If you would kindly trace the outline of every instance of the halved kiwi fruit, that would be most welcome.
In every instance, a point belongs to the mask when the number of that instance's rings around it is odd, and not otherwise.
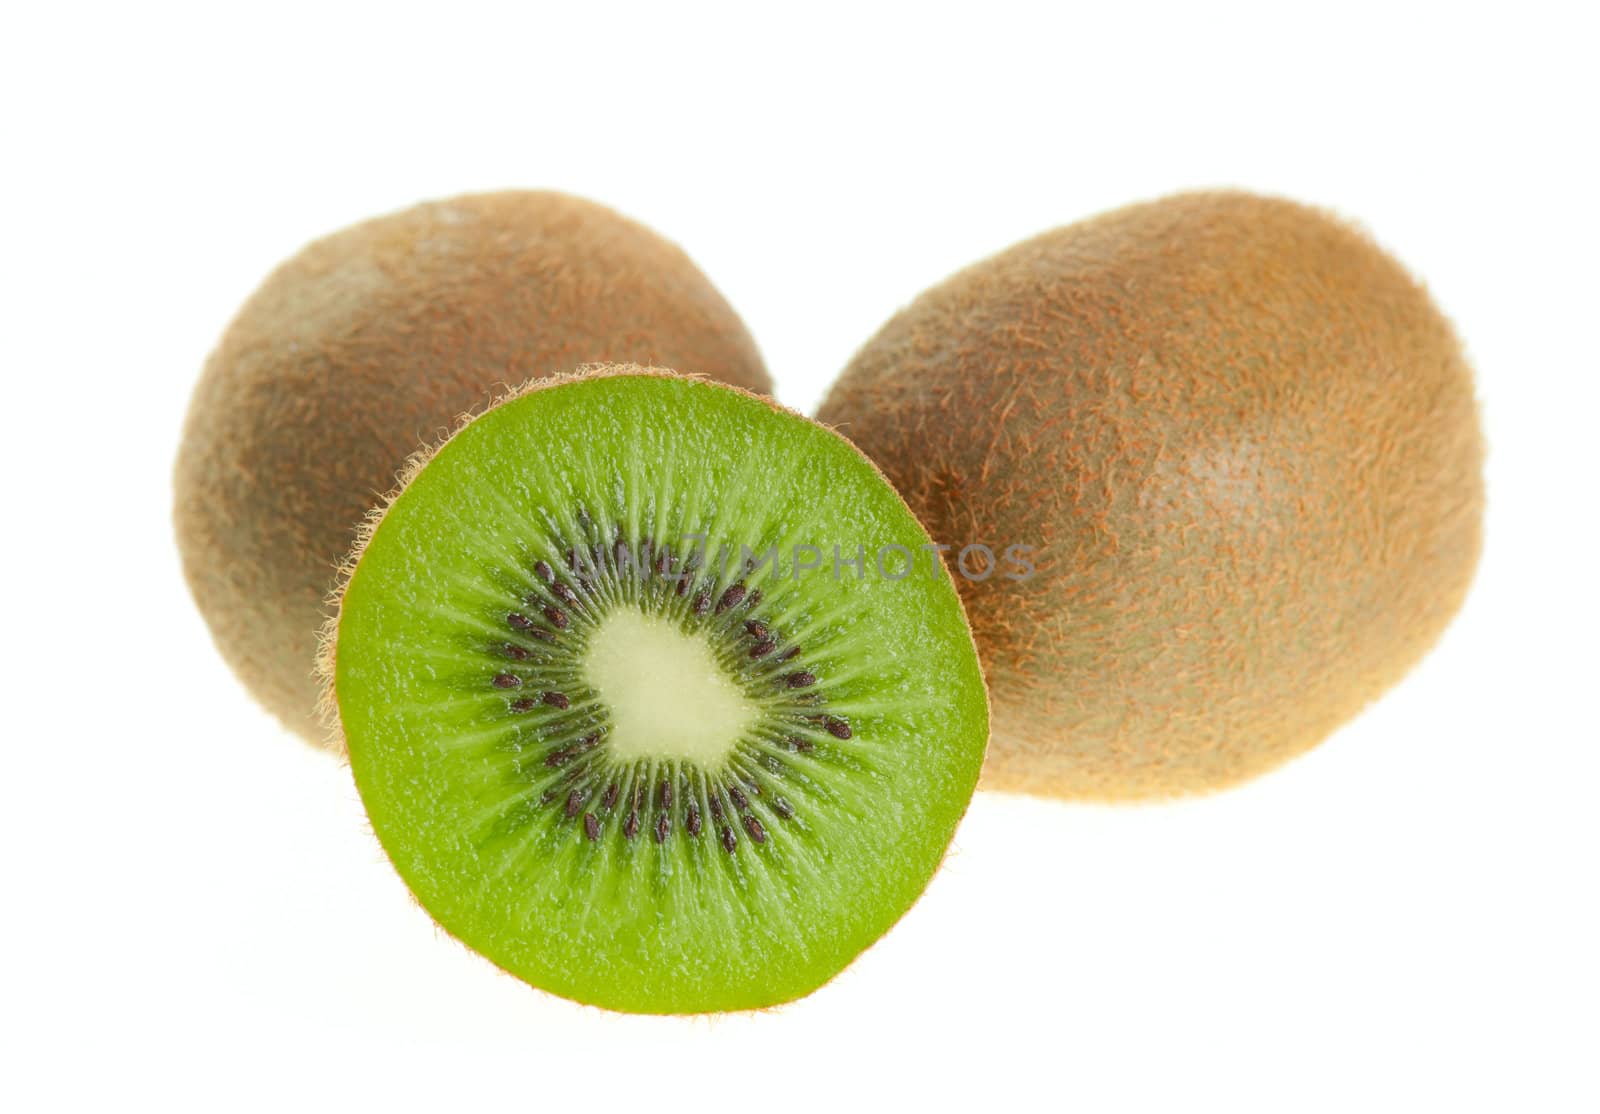
[[[977,782],[989,724],[983,680],[958,596],[919,523],[873,466],[839,435],[754,395],[705,381],[627,367],[538,382],[471,421],[409,473],[354,556],[326,642],[323,673],[360,793],[378,838],[417,899],[446,931],[531,985],[586,1003],[635,1012],[694,1012],[771,1006],[809,992],[837,973],[907,910],[935,871]]]

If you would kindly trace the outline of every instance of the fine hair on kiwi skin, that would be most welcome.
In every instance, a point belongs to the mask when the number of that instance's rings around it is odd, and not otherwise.
[[[429,202],[362,222],[320,238],[278,267],[241,308],[207,361],[191,402],[175,467],[174,523],[186,580],[219,650],[248,690],[287,727],[313,742],[322,742],[313,665],[325,598],[361,517],[390,486],[409,454],[432,442],[458,418],[512,385],[603,359],[663,363],[765,393],[772,386],[756,346],[734,312],[682,250],[647,228],[596,203],[555,192],[514,190]]]
[[[893,317],[852,359],[817,412],[874,458],[940,542],[1032,545],[1038,574],[1024,582],[959,580],[990,683],[994,729],[984,781],[987,788],[1091,800],[1153,799],[1213,791],[1254,777],[1311,748],[1399,679],[1434,643],[1464,599],[1481,549],[1484,447],[1471,370],[1454,329],[1419,283],[1363,231],[1329,213],[1290,201],[1228,190],[1183,194],[1127,207],[1019,243],[929,289]]]
[[[840,435],[748,391],[655,369],[613,365],[531,382],[467,421],[438,448],[412,458],[397,489],[368,515],[341,576],[319,658],[326,717],[344,745],[375,835],[418,901],[446,932],[529,984],[576,1001],[629,1012],[684,1013],[763,1008],[807,994],[834,976],[907,910],[936,868],[975,787],[989,730],[986,690],[958,593],[935,563],[920,577],[801,577],[753,555],[787,552],[793,542],[886,541],[917,552],[929,538],[880,472]],[[711,559],[734,539],[736,560]]]

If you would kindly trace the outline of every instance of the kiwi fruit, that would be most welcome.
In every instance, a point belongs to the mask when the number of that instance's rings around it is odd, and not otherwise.
[[[1360,230],[1313,207],[1239,191],[1189,193],[1121,209],[1026,241],[955,274],[902,309],[855,355],[818,410],[880,465],[939,543],[967,565],[958,579],[988,676],[995,726],[984,786],[1027,793],[1107,800],[1156,798],[1214,790],[1260,774],[1313,746],[1401,677],[1435,641],[1464,599],[1481,549],[1484,450],[1471,372],[1453,328],[1414,278]]]
[[[175,470],[175,527],[187,581],[220,651],[249,690],[287,727],[321,743],[313,666],[325,600],[362,517],[393,484],[409,455],[443,435],[461,415],[527,379],[603,360],[664,363],[761,392],[771,387],[759,353],[737,316],[682,251],[646,228],[592,202],[551,192],[509,191],[435,201],[358,224],[317,241],[280,266],[246,302],[212,353],[193,394]]]
[[[959,596],[922,528],[880,473],[842,437],[751,392],[659,371],[621,366],[537,381],[488,409],[415,464],[363,533],[323,641],[327,704],[378,840],[421,905],[450,934],[528,984],[580,1002],[628,1012],[684,1013],[765,1007],[803,995],[830,979],[909,908],[936,869],[978,780],[988,731],[987,694]]]

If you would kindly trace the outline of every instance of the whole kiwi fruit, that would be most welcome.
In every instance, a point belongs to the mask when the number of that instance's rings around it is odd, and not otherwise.
[[[365,513],[390,489],[409,456],[509,386],[602,359],[664,364],[765,393],[771,384],[756,346],[731,308],[681,250],[643,226],[593,202],[549,191],[506,191],[431,202],[355,225],[318,240],[277,268],[243,306],[205,365],[190,406],[175,469],[175,527],[187,581],[220,651],[250,691],[288,727],[313,741],[322,741],[314,667],[325,600]]]
[[[1189,193],[1121,209],[1026,241],[951,276],[898,313],[853,358],[818,412],[878,462],[940,544],[988,546],[995,559],[969,552],[960,584],[991,688],[994,734],[984,775],[989,788],[1090,799],[1155,798],[1218,789],[1257,775],[1312,747],[1401,677],[1436,640],[1463,600],[1481,551],[1484,449],[1471,371],[1454,330],[1416,279],[1360,230],[1313,207],[1239,191]]]

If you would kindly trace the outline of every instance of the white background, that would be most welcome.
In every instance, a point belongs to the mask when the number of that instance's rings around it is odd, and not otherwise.
[[[1597,1004],[1596,437],[1596,38],[1584,5],[1394,6],[1040,4],[1032,10],[748,3],[710,13],[667,2],[644,14],[568,5],[487,10],[447,1],[418,11],[395,5],[8,5],[0,23],[4,454],[5,770],[0,782],[0,1108],[545,1110],[798,1109],[1597,1109]],[[1282,192],[1357,216],[1428,281],[1476,360],[1492,450],[1487,550],[1471,600],[1436,652],[1400,687],[1313,754],[1243,789],[1191,803],[1119,809],[980,795],[925,900],[853,967],[810,999],[764,1014],[688,1020],[612,1016],[534,992],[437,934],[382,858],[344,768],[289,736],[252,704],[215,654],[181,581],[169,527],[171,461],[193,377],[232,312],[271,266],[317,234],[431,196],[510,186],[557,187],[611,204],[683,244],[750,323],[787,403],[809,410],[850,354],[897,306],[953,269],[1033,233],[1133,199],[1215,183]]]

